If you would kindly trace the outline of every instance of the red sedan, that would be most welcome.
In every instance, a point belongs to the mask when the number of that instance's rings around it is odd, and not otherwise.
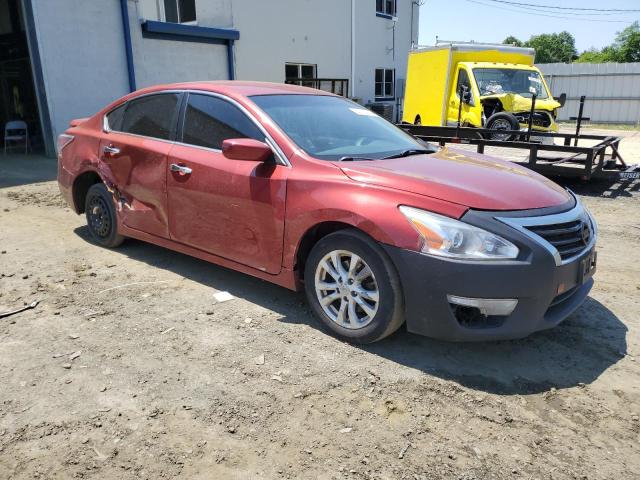
[[[119,99],[90,118],[72,121],[69,129],[58,139],[58,180],[63,196],[78,214],[85,212],[90,233],[99,245],[116,248],[126,236],[144,240],[270,281],[292,290],[305,289],[313,312],[331,332],[349,341],[372,342],[389,335],[405,323],[409,331],[449,340],[480,340],[521,337],[558,324],[582,303],[594,282],[596,223],[573,194],[539,175],[511,163],[423,144],[357,103],[316,90],[279,84],[235,81],[172,84],[143,89]]]

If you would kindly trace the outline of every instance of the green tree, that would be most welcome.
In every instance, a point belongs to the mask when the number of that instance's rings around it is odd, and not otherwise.
[[[567,30],[559,33],[544,34],[533,36],[525,43],[525,46],[534,48],[536,52],[535,63],[570,63],[578,57],[574,38]]]
[[[535,63],[569,63],[578,58],[574,37],[568,31],[564,31],[559,33],[543,34],[533,36],[527,41],[523,42],[516,37],[511,35],[506,38],[503,43],[517,46],[534,48],[536,52]]]
[[[612,46],[608,46],[600,50],[593,48],[583,52],[576,61],[576,63],[603,63],[616,62],[620,61],[620,53],[617,49]]]
[[[519,47],[523,47],[523,42],[514,36],[508,36],[508,37],[504,39],[503,44],[512,45]]]
[[[640,23],[637,21],[632,24],[617,34],[613,47],[618,51],[618,62],[640,62]]]

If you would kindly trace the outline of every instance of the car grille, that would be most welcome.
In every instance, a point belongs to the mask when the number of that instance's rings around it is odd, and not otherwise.
[[[561,259],[564,260],[575,256],[584,251],[590,243],[593,234],[590,225],[581,219],[568,222],[556,224],[546,225],[527,226],[526,228],[542,238],[552,245],[557,249]]]

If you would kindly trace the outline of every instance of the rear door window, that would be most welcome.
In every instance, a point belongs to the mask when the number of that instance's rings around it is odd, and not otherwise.
[[[164,94],[154,94],[131,100],[128,104],[122,120],[122,125],[120,130],[123,132],[166,140],[171,140],[175,127],[179,101],[180,97],[180,93],[166,93]]]
[[[214,96],[199,94],[189,94],[184,117],[182,143],[216,149],[221,149],[223,140],[234,138],[250,138],[265,142],[265,136],[255,124],[238,108],[229,102]]]

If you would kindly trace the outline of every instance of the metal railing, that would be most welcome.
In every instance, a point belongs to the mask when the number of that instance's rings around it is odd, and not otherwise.
[[[288,84],[297,85],[317,89],[346,97],[349,95],[349,79],[323,78],[287,78],[284,83]]]

